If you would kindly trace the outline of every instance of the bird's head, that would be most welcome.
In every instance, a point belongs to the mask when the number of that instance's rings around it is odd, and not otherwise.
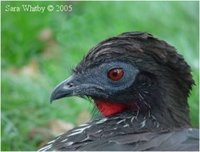
[[[51,101],[68,96],[88,96],[92,98],[99,111],[106,117],[127,111],[138,111],[141,113],[145,113],[148,111],[155,114],[157,118],[162,120],[165,117],[171,123],[177,123],[181,126],[189,124],[188,109],[187,98],[194,82],[192,78],[190,68],[181,55],[176,52],[175,48],[163,41],[155,38],[151,35],[147,33],[133,32],[127,32],[115,37],[113,37],[101,42],[95,47],[91,49],[87,55],[74,70],[73,75],[59,84],[52,93],[51,97]]]

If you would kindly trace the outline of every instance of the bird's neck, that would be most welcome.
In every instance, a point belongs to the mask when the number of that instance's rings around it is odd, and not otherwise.
[[[128,133],[134,133],[144,131],[149,131],[168,130],[178,128],[186,127],[190,127],[190,125],[183,125],[175,124],[172,118],[166,119],[165,120],[164,112],[150,111],[146,112],[132,111],[126,110],[126,111],[107,117],[103,117],[99,119],[95,120],[92,123],[96,124],[95,123],[99,124],[103,123],[104,129],[107,125],[109,128],[107,129],[112,128],[122,130]],[[169,114],[168,114],[169,116],[171,115]]]
[[[133,117],[138,119],[136,120],[142,121],[147,120],[156,122],[156,123],[169,128],[173,128],[190,127],[189,114],[187,102],[187,97],[178,98],[177,96],[169,96],[165,95],[167,96],[163,97],[159,96],[160,98],[155,97],[149,104],[141,104],[142,102],[139,104],[135,102],[131,102],[136,104],[134,104],[128,105],[116,102],[111,102],[104,100],[97,99],[96,98],[95,103],[98,109],[104,117],[112,118],[113,117],[118,116],[123,117],[124,113],[130,117]],[[145,107],[145,105],[147,105],[150,107]],[[133,122],[137,124],[138,121]]]
[[[155,131],[166,130],[170,129],[163,124],[159,122],[155,116],[150,113],[145,113],[147,114],[142,113],[126,111],[126,112],[121,113],[110,117],[106,117],[99,119],[97,119],[91,122],[92,125],[90,125],[95,127],[93,128],[100,128],[103,130],[109,131],[108,132],[108,133],[115,132],[113,133],[119,134],[136,133],[148,131]]]

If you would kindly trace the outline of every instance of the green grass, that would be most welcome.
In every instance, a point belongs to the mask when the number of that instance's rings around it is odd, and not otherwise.
[[[36,150],[43,140],[43,136],[37,135],[31,138],[29,134],[31,129],[41,127],[45,128],[45,126],[51,119],[59,119],[76,124],[78,115],[84,110],[91,111],[91,105],[81,99],[74,97],[53,103],[49,105],[49,97],[52,90],[59,82],[63,80],[71,74],[71,70],[83,57],[88,51],[92,47],[105,38],[129,31],[145,31],[154,34],[155,36],[165,40],[177,48],[179,53],[183,55],[192,68],[193,74],[196,84],[193,88],[189,101],[191,109],[191,118],[193,126],[198,127],[199,122],[198,107],[199,102],[198,85],[198,22],[198,2],[71,2],[73,8],[72,12],[59,13],[55,12],[34,13],[14,12],[5,12],[5,5],[20,6],[24,3],[29,4],[36,4],[46,6],[50,4],[54,5],[59,4],[69,4],[66,2],[1,2],[2,6],[2,46],[1,44],[2,52],[1,64],[2,70],[2,112],[1,114],[2,126],[1,130],[2,136],[1,140],[2,150]],[[40,40],[38,35],[42,31],[47,28],[51,30],[53,36],[48,40]],[[33,71],[27,73],[27,69]]]

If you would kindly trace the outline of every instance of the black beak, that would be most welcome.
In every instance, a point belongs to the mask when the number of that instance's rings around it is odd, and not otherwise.
[[[52,101],[55,100],[65,97],[70,96],[72,96],[74,91],[75,87],[73,83],[73,79],[74,79],[73,75],[71,76],[67,79],[62,82],[56,86],[51,95],[50,99],[50,103],[54,102]]]
[[[50,103],[51,103],[55,100],[65,97],[74,96],[81,96],[79,97],[86,96],[98,96],[102,97],[107,98],[107,93],[105,93],[104,88],[103,88],[99,85],[95,84],[91,82],[87,82],[83,76],[72,75],[67,79],[62,82],[58,85],[56,86],[51,95],[50,99]]]

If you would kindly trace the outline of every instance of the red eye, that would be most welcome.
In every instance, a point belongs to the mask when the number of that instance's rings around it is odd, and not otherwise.
[[[124,72],[122,68],[114,68],[109,71],[107,77],[108,75],[108,78],[114,81],[116,81],[120,80],[123,76]]]

